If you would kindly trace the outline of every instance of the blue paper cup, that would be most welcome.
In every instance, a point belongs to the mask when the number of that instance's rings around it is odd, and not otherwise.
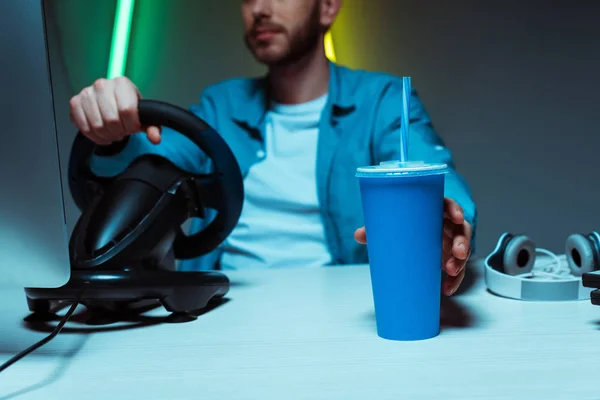
[[[423,340],[438,336],[440,329],[442,263],[443,208],[446,164],[429,164],[421,162],[400,162],[390,161],[378,165],[358,168],[355,176],[359,179],[369,258],[371,280],[378,336],[392,340]]]

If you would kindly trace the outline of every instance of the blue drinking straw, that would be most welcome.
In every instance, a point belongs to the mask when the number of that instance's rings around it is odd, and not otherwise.
[[[411,90],[411,77],[403,77],[403,81],[401,121],[401,129],[400,152],[400,161],[404,162],[408,161],[408,145],[409,119],[410,102]]]

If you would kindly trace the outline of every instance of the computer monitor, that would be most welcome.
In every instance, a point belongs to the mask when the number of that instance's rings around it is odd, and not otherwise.
[[[52,288],[64,285],[70,277],[70,266],[68,248],[68,234],[62,186],[67,184],[61,177],[59,153],[44,14],[42,0],[0,1],[0,54],[2,58],[0,65],[0,188],[0,287],[21,287]]]

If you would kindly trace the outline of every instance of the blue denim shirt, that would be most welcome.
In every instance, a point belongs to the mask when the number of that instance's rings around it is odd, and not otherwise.
[[[329,96],[319,126],[316,185],[328,247],[335,264],[367,263],[368,259],[366,246],[356,243],[353,237],[354,230],[363,225],[360,193],[355,173],[357,167],[376,164],[382,161],[399,159],[400,125],[400,111],[402,103],[402,79],[393,75],[350,69],[330,62]],[[199,103],[191,106],[190,110],[214,128],[230,146],[245,177],[251,166],[265,157],[265,144],[263,138],[265,118],[269,103],[265,77],[231,79],[207,87],[201,95]],[[455,168],[451,153],[433,128],[430,118],[417,94],[413,91],[410,104],[409,159],[448,164],[450,171],[446,176],[445,196],[455,200],[464,210],[466,219],[473,227],[473,248],[477,218],[477,211],[468,185]],[[177,132],[164,128],[160,145],[153,145],[143,133],[132,135],[124,149],[114,156],[93,156],[91,167],[98,176],[114,176],[124,169],[138,155],[152,153],[162,155],[183,169],[198,173],[207,172],[210,167],[203,153],[188,139]],[[206,270],[218,267],[220,248],[212,253],[180,264],[181,270]],[[193,231],[201,230],[203,221],[192,226]]]

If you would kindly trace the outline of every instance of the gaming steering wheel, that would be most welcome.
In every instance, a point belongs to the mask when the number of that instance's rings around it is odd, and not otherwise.
[[[128,169],[120,175],[110,178],[99,177],[93,174],[89,165],[90,158],[98,146],[79,132],[72,147],[69,163],[69,185],[75,204],[84,212],[97,206],[89,192],[90,186],[101,191],[114,186],[113,181],[123,178],[137,161],[144,158],[147,166],[138,168],[138,173],[145,171],[144,180],[148,175],[148,182],[155,188],[159,188],[164,196],[183,186],[186,188],[186,199],[192,198],[194,205],[190,211],[189,217],[203,217],[205,208],[216,209],[217,215],[204,230],[188,236],[179,228],[173,243],[174,255],[176,259],[189,259],[198,257],[211,251],[221,244],[232,231],[237,223],[241,213],[244,194],[242,176],[239,166],[230,148],[219,134],[204,121],[189,111],[163,102],[151,100],[140,100],[138,107],[141,126],[166,126],[184,135],[197,145],[212,161],[213,171],[208,174],[195,174],[182,171],[163,157],[156,155],[143,155],[134,160]],[[145,217],[126,229],[126,235],[121,235],[120,239],[127,235],[130,240],[121,240],[125,246],[131,243],[148,225],[142,226],[147,218]],[[109,257],[108,250],[87,254],[87,266],[101,265]],[[170,172],[167,178],[161,177],[156,165],[167,168]],[[149,208],[160,209],[159,200]],[[78,253],[87,253],[81,249]],[[115,241],[111,242],[114,250]],[[154,181],[150,182],[150,174]]]

